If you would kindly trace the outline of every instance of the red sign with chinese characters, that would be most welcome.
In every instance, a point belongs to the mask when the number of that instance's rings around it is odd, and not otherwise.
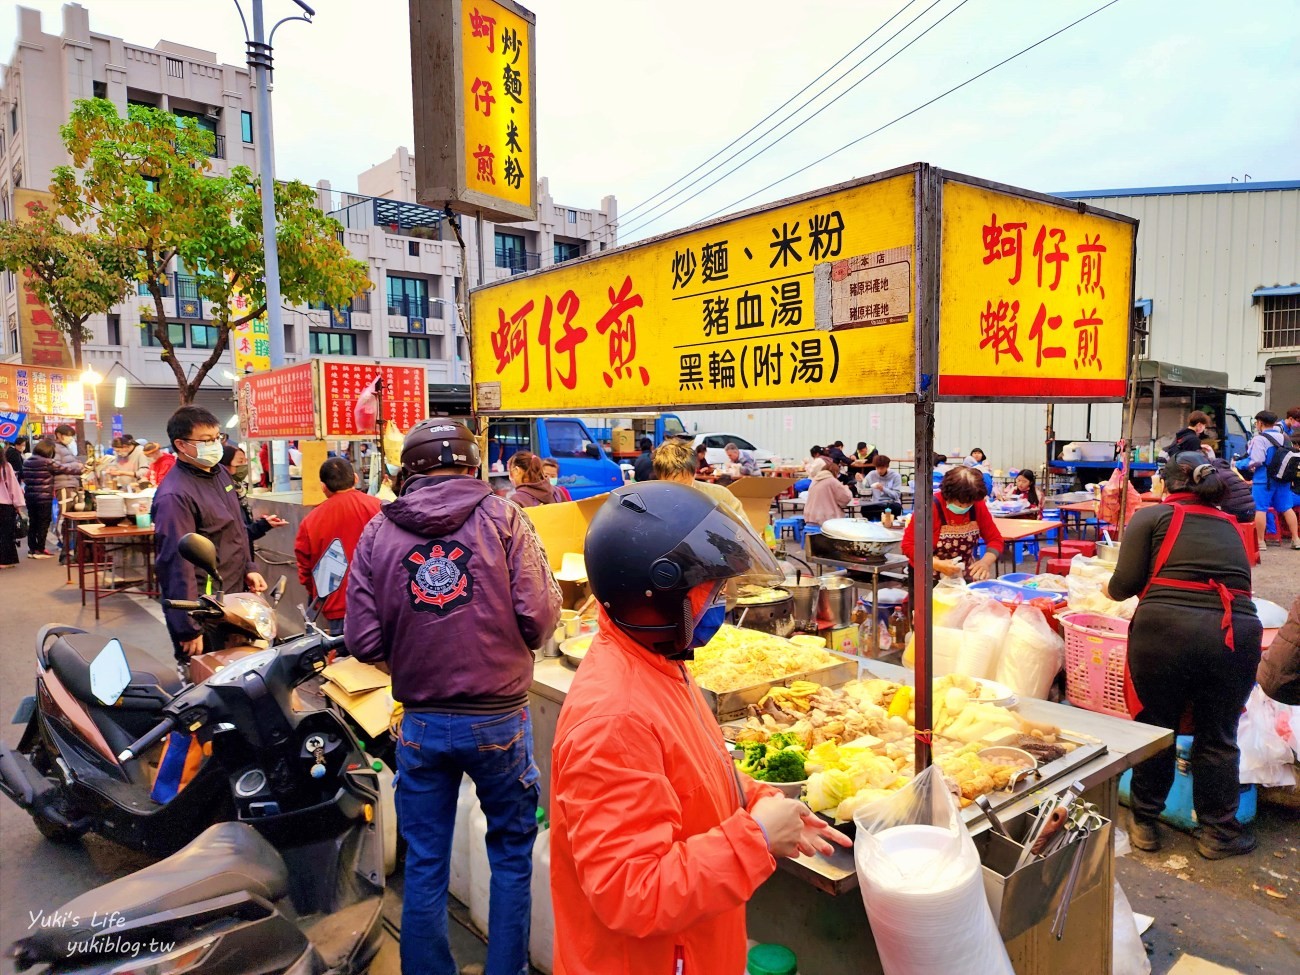
[[[366,390],[371,388],[376,378],[382,380],[378,402],[382,402],[382,420],[391,420],[403,433],[428,416],[428,392],[426,372],[423,366],[382,365],[374,362],[346,362],[321,360],[321,385],[322,438],[327,440],[374,439],[376,435],[375,425],[362,430],[357,423],[357,403]]]
[[[246,437],[258,440],[312,438],[317,436],[313,361],[241,378],[237,381],[237,398],[241,429]]]

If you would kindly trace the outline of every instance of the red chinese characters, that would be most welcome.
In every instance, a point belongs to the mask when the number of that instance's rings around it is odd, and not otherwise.
[[[1004,355],[1011,357],[1017,362],[1022,362],[1023,358],[1016,344],[1018,327],[1017,316],[1020,306],[1019,301],[1008,302],[999,300],[996,305],[991,301],[986,303],[986,310],[980,315],[981,336],[980,349],[992,347],[995,363],[999,363]]]
[[[518,360],[522,360],[523,382],[519,392],[526,392],[529,386],[530,376],[528,357],[528,326],[527,317],[535,307],[535,302],[530,299],[523,306],[508,317],[504,309],[498,308],[499,323],[496,331],[491,334],[491,347],[497,363],[496,372],[500,376],[510,364]]]
[[[629,311],[643,306],[643,300],[639,293],[634,293],[632,279],[628,275],[618,291],[611,286],[608,292],[611,307],[596,322],[597,332],[602,335],[608,333],[609,349],[609,370],[602,374],[606,386],[612,388],[615,379],[629,378],[633,376],[632,362],[636,354],[635,320]],[[649,385],[649,371],[643,366],[636,366],[643,386]]]
[[[1014,259],[1014,270],[1008,280],[1013,285],[1019,282],[1022,269],[1022,235],[1028,224],[1023,221],[999,224],[996,215],[992,213],[989,224],[982,228],[983,246],[986,252],[982,260],[985,265],[1007,258]]]
[[[539,333],[539,341],[544,349],[547,389],[553,389],[553,376],[558,377],[565,389],[574,390],[577,384],[577,348],[587,337],[588,329],[573,326],[572,321],[578,311],[580,302],[577,295],[571,289],[563,294],[554,308],[550,296],[545,299]],[[552,347],[551,339],[553,311],[558,311],[562,318],[559,327],[561,334]],[[567,372],[552,368],[552,349],[556,355],[568,357]]]

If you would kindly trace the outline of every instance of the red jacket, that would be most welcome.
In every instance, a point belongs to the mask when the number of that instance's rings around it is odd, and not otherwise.
[[[716,721],[683,664],[651,653],[617,630],[603,614],[598,632],[561,710],[552,757],[551,884],[555,918],[555,975],[665,975],[679,971],[689,975],[744,972],[746,953],[745,903],[776,868],[761,829],[748,810],[761,798],[778,791],[737,774]]]
[[[173,468],[177,462],[177,457],[173,454],[161,452],[158,456],[150,465],[150,482],[156,486],[160,484],[166,476]]]
[[[359,538],[365,527],[380,510],[381,504],[379,499],[352,488],[333,495],[309,512],[300,525],[295,543],[295,555],[299,578],[311,598],[316,598],[312,570],[335,539],[340,540],[350,567]],[[339,587],[324,600],[323,615],[327,620],[344,619],[346,606],[347,572]]]

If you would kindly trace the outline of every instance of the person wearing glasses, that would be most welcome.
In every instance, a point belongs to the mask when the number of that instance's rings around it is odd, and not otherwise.
[[[192,405],[179,408],[168,421],[167,434],[178,461],[173,471],[158,487],[151,506],[155,534],[156,579],[163,599],[192,601],[205,592],[216,590],[217,583],[181,558],[177,546],[184,535],[195,532],[209,538],[216,548],[222,588],[228,592],[263,592],[267,586],[251,559],[249,538],[235,485],[229,473],[221,465],[223,450],[218,419],[205,408]],[[164,610],[177,661],[184,666],[190,656],[204,652],[202,631],[184,611]]]

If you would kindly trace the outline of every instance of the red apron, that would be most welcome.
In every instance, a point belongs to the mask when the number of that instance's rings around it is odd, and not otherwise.
[[[934,556],[941,559],[961,561],[964,565],[965,577],[969,582],[969,571],[975,560],[973,555],[982,539],[980,528],[972,513],[969,521],[963,524],[950,524],[947,519],[947,513],[937,494],[934,509],[938,528],[934,549]]]
[[[1171,520],[1153,566],[1151,577],[1138,598],[1143,599],[1154,585],[1187,591],[1213,592],[1218,595],[1224,611],[1220,626],[1224,634],[1225,645],[1229,651],[1235,651],[1232,623],[1232,601],[1234,596],[1251,597],[1251,591],[1232,589],[1213,579],[1199,581],[1172,579],[1161,575],[1182,528],[1187,513],[1202,516],[1220,518],[1236,527],[1237,523],[1234,518],[1217,509],[1201,504],[1191,507],[1178,502],[1180,498],[1189,497],[1185,494],[1169,495],[1164,501],[1172,506]],[[1126,704],[1131,715],[1137,716],[1143,708],[1132,683],[1126,658],[1124,680]],[[1191,734],[1190,715],[1184,715],[1179,734]]]

